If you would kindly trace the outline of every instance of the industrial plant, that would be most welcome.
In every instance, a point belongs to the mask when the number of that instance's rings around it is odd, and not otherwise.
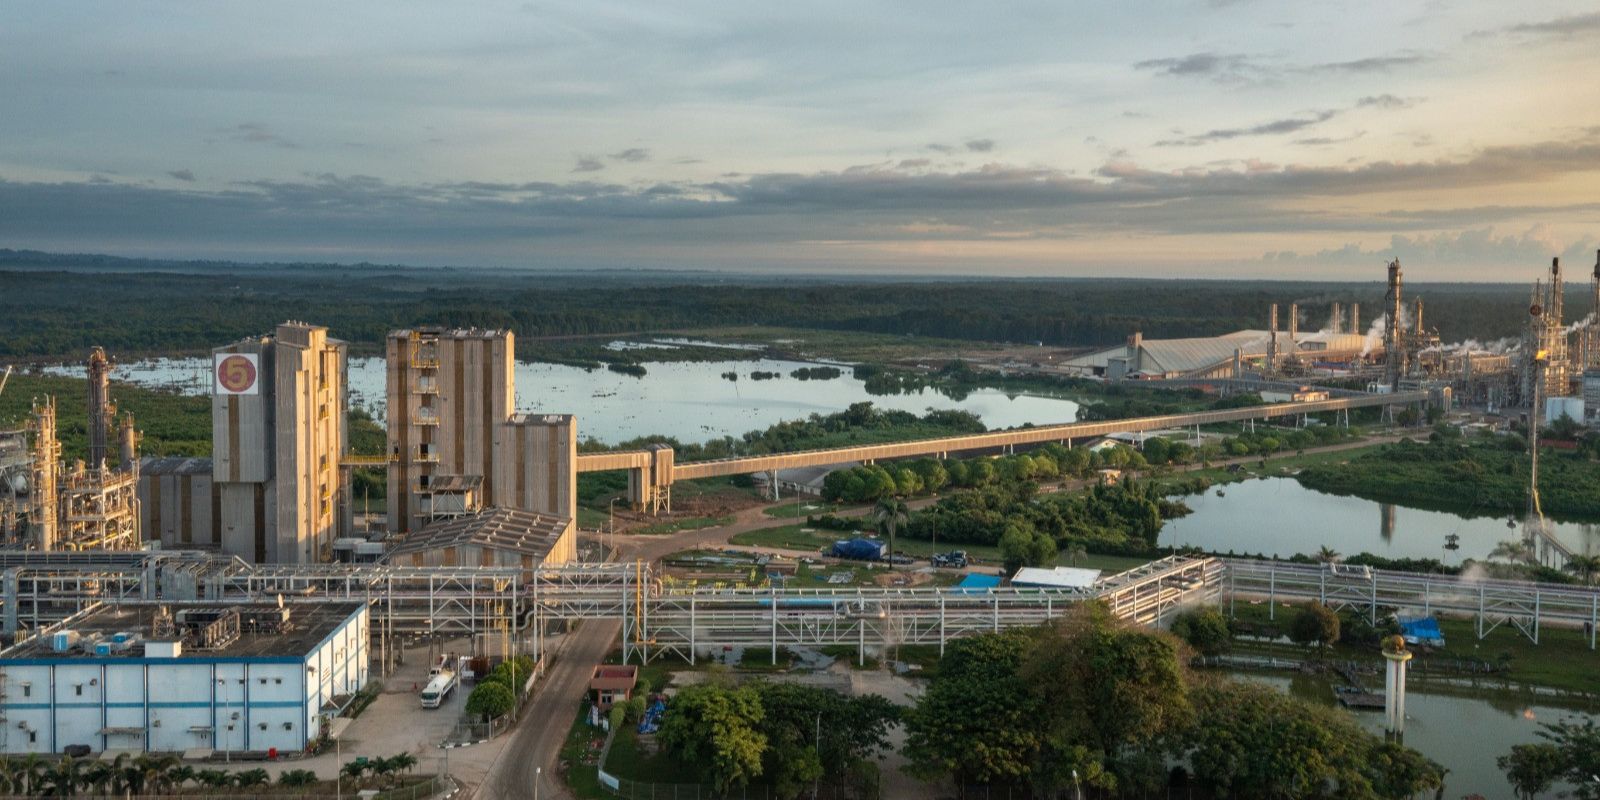
[[[290,321],[263,335],[216,347],[212,355],[212,454],[210,458],[138,457],[139,434],[131,414],[119,414],[109,389],[110,361],[98,347],[88,356],[88,458],[67,463],[62,458],[54,398],[36,398],[26,427],[0,433],[0,531],[8,546],[38,551],[160,548],[211,551],[264,565],[380,560],[397,548],[417,564],[437,562],[418,554],[418,541],[517,541],[514,561],[531,566],[533,554],[552,564],[574,559],[577,474],[584,471],[628,470],[628,505],[652,513],[671,510],[671,486],[677,480],[864,461],[1043,443],[1140,430],[1141,420],[1072,423],[941,440],[676,464],[670,447],[578,454],[578,419],[572,414],[516,409],[515,336],[509,331],[419,326],[390,333],[386,340],[387,451],[382,455],[353,455],[348,450],[346,366],[348,347],[320,325]],[[1457,401],[1497,410],[1524,408],[1533,419],[1590,421],[1600,409],[1600,332],[1591,316],[1570,325],[1563,316],[1564,283],[1559,260],[1533,285],[1525,330],[1519,340],[1499,346],[1443,343],[1425,323],[1423,298],[1406,296],[1401,263],[1387,264],[1384,306],[1364,331],[1360,303],[1268,304],[1264,328],[1202,338],[1150,340],[1135,331],[1124,345],[1077,356],[1062,365],[1069,372],[1103,378],[1262,391],[1301,404],[1305,412],[1426,402],[1445,407]],[[386,524],[356,530],[351,469],[381,466],[387,479]],[[461,552],[440,563],[503,563],[497,555]],[[1600,302],[1599,254],[1589,291]],[[1272,413],[1243,410],[1222,416],[1248,420]],[[1216,411],[1185,424],[1226,421]],[[1301,324],[1308,319],[1326,320],[1314,331]]]
[[[1261,404],[1123,419],[1074,421],[927,439],[679,462],[670,446],[580,454],[575,414],[517,408],[514,334],[505,330],[415,326],[386,336],[386,443],[381,455],[349,452],[347,346],[323,326],[290,320],[264,334],[216,347],[210,358],[211,457],[141,457],[135,421],[110,398],[111,360],[98,348],[87,356],[87,459],[64,463],[55,399],[34,398],[26,427],[0,433],[1,630],[14,644],[0,652],[4,712],[22,723],[0,738],[0,752],[53,752],[66,743],[131,750],[301,748],[324,731],[319,711],[342,708],[374,659],[386,669],[404,638],[530,636],[535,657],[546,626],[587,619],[620,619],[625,659],[677,654],[692,662],[706,647],[850,645],[859,649],[905,642],[942,646],[953,637],[1049,621],[1077,601],[1100,599],[1120,618],[1157,625],[1186,602],[1221,602],[1236,592],[1371,608],[1411,599],[1477,617],[1481,629],[1509,621],[1537,640],[1540,623],[1585,625],[1593,647],[1598,607],[1592,590],[1501,590],[1493,597],[1465,579],[1328,573],[1304,564],[1177,555],[1075,586],[1007,587],[954,595],[936,588],[856,589],[848,597],[795,600],[780,588],[665,591],[649,565],[579,560],[577,484],[581,472],[627,471],[626,504],[641,513],[670,512],[675,481],[761,473],[774,488],[778,470],[1059,444],[1071,447],[1116,434],[1327,414],[1342,422],[1353,409],[1448,408],[1455,399],[1500,410],[1524,409],[1533,424],[1562,415],[1587,422],[1600,407],[1600,350],[1592,320],[1565,323],[1559,262],[1534,288],[1523,337],[1505,348],[1446,344],[1426,325],[1422,298],[1405,297],[1401,264],[1388,263],[1384,309],[1364,331],[1359,304],[1289,302],[1265,307],[1266,328],[1204,338],[1156,340],[1133,333],[1125,345],[1076,357],[1066,369],[1107,379],[1261,394]],[[387,484],[386,514],[356,516],[352,471],[381,467]],[[136,695],[173,706],[159,714],[123,714]],[[71,704],[20,707],[17,691]],[[1308,315],[1328,320],[1316,330],[1302,329]],[[1590,290],[1600,300],[1599,257]]]

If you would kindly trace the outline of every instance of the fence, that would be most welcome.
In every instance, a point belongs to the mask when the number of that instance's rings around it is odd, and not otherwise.
[[[170,800],[175,796],[196,800],[211,798],[218,800],[328,800],[331,792],[315,794],[286,794],[279,792],[259,794],[246,791],[230,792],[198,793],[185,791],[180,795],[169,794],[155,795],[112,795],[125,800]],[[455,788],[455,782],[447,776],[435,776],[425,782],[381,791],[375,796],[375,800],[426,800]],[[0,800],[21,800],[25,798],[37,798],[45,795],[22,795],[0,794]],[[84,796],[106,796],[86,787],[80,792]],[[352,787],[345,790],[347,796],[354,797],[356,792]]]

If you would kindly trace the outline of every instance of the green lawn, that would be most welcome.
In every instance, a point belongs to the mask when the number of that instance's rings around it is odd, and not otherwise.
[[[1177,484],[1201,476],[1215,485],[1241,481],[1264,476],[1289,476],[1308,466],[1346,462],[1381,445],[1375,443],[1368,446],[1330,452],[1314,452],[1298,455],[1291,453],[1271,456],[1266,459],[1266,467],[1262,467],[1258,458],[1243,464],[1238,471],[1232,472],[1222,466],[1174,473],[1152,478],[1159,483]]]
[[[655,535],[671,534],[682,531],[697,530],[731,524],[735,520],[732,515],[723,516],[693,517],[663,521],[639,528],[630,529],[626,532],[630,534]]]
[[[818,499],[794,502],[770,506],[763,509],[763,513],[769,516],[777,518],[801,518],[811,515],[818,515],[826,513],[838,513],[842,506],[826,503]]]

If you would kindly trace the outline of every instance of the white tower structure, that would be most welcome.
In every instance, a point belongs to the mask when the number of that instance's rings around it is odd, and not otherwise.
[[[1404,640],[1396,635],[1384,640],[1383,653],[1386,663],[1385,692],[1385,728],[1388,733],[1394,735],[1403,735],[1405,720],[1405,700],[1407,664],[1412,657],[1411,653],[1406,650]]]

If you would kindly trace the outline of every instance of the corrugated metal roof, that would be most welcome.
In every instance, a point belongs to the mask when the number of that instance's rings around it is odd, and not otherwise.
[[[1270,338],[1270,331],[1246,329],[1219,336],[1170,339],[1144,339],[1141,346],[1141,371],[1146,373],[1177,374],[1190,372],[1232,360],[1235,349],[1240,350],[1245,358],[1259,358],[1266,355]],[[1300,349],[1310,351],[1358,351],[1363,349],[1365,337],[1359,334],[1336,334],[1320,331],[1296,333]],[[1123,345],[1083,355],[1065,362],[1066,366],[1105,368],[1110,359],[1124,357],[1127,353],[1127,346]],[[1285,356],[1295,351],[1290,346],[1287,330],[1278,333],[1279,346]]]
[[[433,523],[411,535],[390,551],[390,556],[429,551],[462,545],[475,545],[492,549],[511,551],[540,558],[548,554],[560,536],[571,525],[568,519],[503,508],[492,508],[472,515]]]

